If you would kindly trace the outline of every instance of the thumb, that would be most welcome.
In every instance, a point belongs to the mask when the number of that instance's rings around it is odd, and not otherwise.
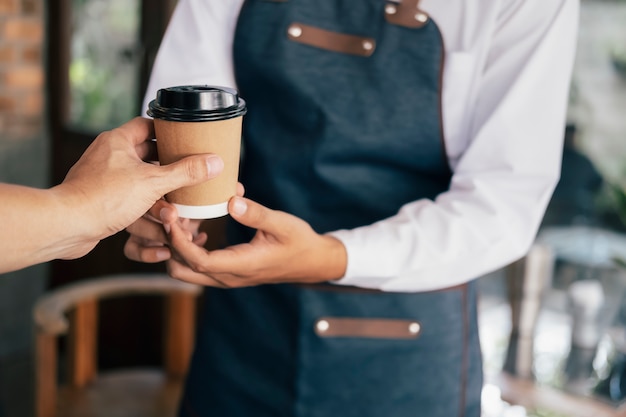
[[[280,217],[282,213],[265,207],[260,204],[246,198],[240,197],[233,197],[229,202],[229,213],[235,220],[243,225],[259,230],[262,230],[278,236],[282,235],[282,222]]]
[[[159,182],[158,188],[161,196],[182,187],[191,186],[209,180],[217,176],[222,172],[224,165],[222,159],[217,155],[209,154],[211,155],[196,155],[187,157],[171,164],[155,167],[162,172]]]

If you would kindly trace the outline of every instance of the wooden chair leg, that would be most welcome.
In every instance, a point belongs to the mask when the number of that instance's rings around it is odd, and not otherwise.
[[[170,295],[166,299],[165,317],[164,348],[165,359],[164,359],[166,371],[169,377],[181,378],[186,374],[190,359],[193,347],[195,335],[196,296],[192,294],[179,293]]]
[[[54,417],[56,413],[57,389],[57,340],[56,336],[38,332],[36,336],[36,342],[35,365],[36,369],[35,386],[35,402],[36,406],[35,413],[36,417]]]
[[[97,344],[98,310],[97,300],[92,299],[79,303],[71,315],[72,324],[68,339],[69,347],[68,360],[69,372],[69,384],[76,387],[83,387],[95,379],[97,372]]]

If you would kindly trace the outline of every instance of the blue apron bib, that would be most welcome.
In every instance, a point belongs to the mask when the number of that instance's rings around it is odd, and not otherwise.
[[[422,198],[433,198],[448,188],[451,175],[444,148],[441,123],[441,77],[444,53],[441,35],[435,23],[418,8],[418,0],[405,0],[399,4],[373,0],[247,0],[241,10],[235,36],[234,51],[235,72],[240,93],[249,105],[244,122],[244,152],[241,175],[248,197],[270,207],[303,217],[319,233],[369,224],[395,214],[403,204]],[[479,417],[482,371],[476,319],[476,288],[473,283],[440,291],[416,293],[391,293],[332,285],[271,285],[231,290],[207,290],[202,320],[181,407],[181,416],[244,417],[404,417],[413,416],[446,417],[456,416]],[[255,232],[233,224],[230,231],[231,242],[247,241]]]

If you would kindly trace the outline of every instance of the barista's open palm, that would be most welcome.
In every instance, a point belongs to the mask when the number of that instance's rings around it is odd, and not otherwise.
[[[189,232],[175,219],[162,218],[165,228],[169,230],[169,244],[174,256],[167,261],[168,271],[173,278],[209,286],[228,288],[251,286],[267,283],[293,282],[312,283],[337,279],[343,276],[346,266],[346,253],[343,244],[332,236],[318,234],[305,221],[283,212],[272,210],[243,197],[234,197],[229,203],[229,212],[234,219],[244,225],[257,229],[255,236],[249,243],[235,245],[220,250],[208,251],[193,241]]]

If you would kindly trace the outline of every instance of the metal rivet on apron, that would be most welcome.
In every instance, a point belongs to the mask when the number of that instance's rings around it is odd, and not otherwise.
[[[424,23],[428,20],[428,16],[424,13],[420,13],[422,12],[415,14],[415,19],[419,22]]]
[[[288,33],[293,37],[300,37],[302,34],[302,29],[300,26],[296,25],[293,25],[288,28]]]
[[[320,332],[326,332],[329,328],[330,326],[328,321],[324,320],[319,320],[316,324],[316,329]]]
[[[365,41],[362,42],[362,46],[364,50],[369,51],[373,49],[373,43],[370,41],[365,40]]]
[[[397,11],[397,9],[395,5],[394,5],[388,4],[390,5],[386,5],[385,10],[386,13],[391,15],[396,13]]]
[[[412,334],[418,334],[421,328],[421,327],[418,322],[414,322],[409,325],[409,332]]]

